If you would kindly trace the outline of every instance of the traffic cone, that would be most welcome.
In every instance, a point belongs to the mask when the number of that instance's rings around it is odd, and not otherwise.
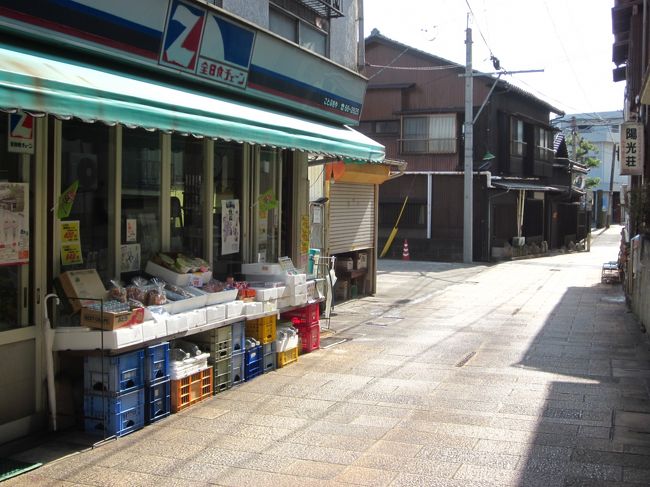
[[[408,242],[406,238],[404,241],[403,247],[403,251],[402,260],[410,260],[409,250],[408,246]]]

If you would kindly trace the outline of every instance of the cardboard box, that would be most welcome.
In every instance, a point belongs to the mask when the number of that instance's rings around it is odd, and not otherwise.
[[[142,323],[144,320],[144,308],[136,308],[132,310],[119,312],[100,311],[88,308],[81,308],[80,325],[107,331]]]
[[[99,299],[106,299],[108,293],[95,269],[84,269],[63,272],[59,276],[59,281],[63,290],[65,297],[70,298],[69,301],[74,312],[78,312],[81,308],[90,304],[97,303]]]

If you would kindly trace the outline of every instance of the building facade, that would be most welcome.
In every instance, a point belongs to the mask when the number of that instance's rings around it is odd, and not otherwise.
[[[273,1],[267,2],[178,0],[123,2],[101,0],[17,2],[2,0],[0,4],[0,101],[1,113],[0,176],[3,228],[0,244],[0,367],[4,372],[0,392],[13,400],[0,404],[0,443],[46,427],[47,410],[45,332],[47,325],[45,295],[62,290],[55,285],[62,271],[93,268],[107,287],[110,281],[125,281],[142,272],[158,252],[182,253],[206,260],[219,280],[239,273],[243,263],[277,262],[280,256],[290,256],[297,267],[306,268],[309,248],[309,198],[308,165],[337,160],[375,164],[384,161],[383,147],[347,126],[358,124],[367,81],[357,73],[361,1]],[[57,355],[57,387],[70,394],[81,371],[65,366],[70,357]],[[64,317],[57,306],[49,308],[52,323],[74,325],[75,317]]]

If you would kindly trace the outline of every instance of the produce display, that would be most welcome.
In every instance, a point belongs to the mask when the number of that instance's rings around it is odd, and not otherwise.
[[[189,256],[181,253],[175,254],[164,253],[160,252],[152,259],[155,263],[175,272],[183,274],[187,273],[202,272],[206,272],[210,270],[210,266],[208,262],[198,257]]]

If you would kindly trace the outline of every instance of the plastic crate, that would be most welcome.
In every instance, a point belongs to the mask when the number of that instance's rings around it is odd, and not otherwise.
[[[176,380],[171,380],[171,411],[175,413],[192,405],[212,395],[213,387],[213,367],[208,367],[187,377]]]
[[[85,394],[84,399],[84,427],[87,432],[102,433],[112,436],[122,436],[144,427],[144,415],[145,396],[144,388],[115,396],[98,394]]]
[[[282,313],[280,318],[290,320],[294,325],[313,325],[319,323],[320,313],[319,303],[312,303],[298,309]]]
[[[246,322],[244,321],[232,323],[232,354],[243,353],[245,350]]]
[[[84,357],[84,388],[87,393],[107,392],[114,395],[121,394],[139,389],[144,386],[144,349],[115,356],[102,356],[88,355]]]
[[[297,362],[298,358],[298,347],[294,347],[296,348],[289,349],[283,352],[277,352],[277,368],[281,368],[286,366],[292,363]]]
[[[312,325],[296,325],[300,339],[301,345],[301,353],[308,353],[314,350],[319,349],[320,343],[320,325],[321,324],[317,323]]]
[[[232,356],[222,360],[218,361],[214,363],[214,394],[225,391],[232,386]]]
[[[276,370],[276,359],[277,361],[276,352],[274,351],[272,352],[264,355],[263,358],[263,373],[271,372],[272,371]]]
[[[212,330],[193,339],[193,342],[197,343],[197,344],[201,350],[209,351],[214,362],[231,356],[232,352],[232,327],[229,325]]]
[[[252,337],[259,341],[262,344],[266,344],[275,341],[276,337],[276,315],[269,316],[246,321],[246,336]]]
[[[145,386],[145,398],[146,402],[145,409],[145,418],[146,424],[149,424],[169,416],[171,412],[171,384],[169,379],[165,381],[159,381],[152,385]]]
[[[232,354],[232,385],[236,385],[242,383],[245,377],[244,359],[245,353]]]
[[[244,380],[247,381],[261,374],[263,370],[263,347],[260,345],[246,350],[244,359],[245,369]]]
[[[164,342],[159,344],[150,346],[145,348],[144,374],[145,378],[145,384],[151,384],[166,381],[170,379],[169,362],[169,342]]]

